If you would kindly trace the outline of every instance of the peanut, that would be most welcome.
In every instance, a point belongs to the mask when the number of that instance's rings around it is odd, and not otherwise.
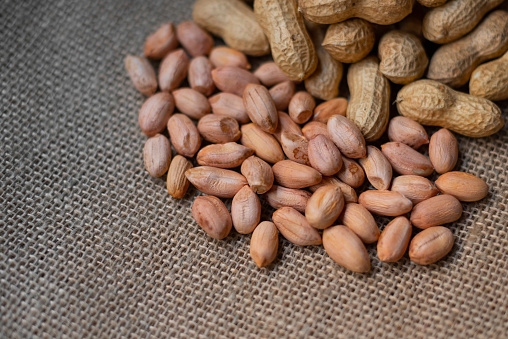
[[[320,188],[315,191],[310,198],[307,203],[305,211],[305,216],[310,225],[318,229],[324,229],[332,225],[336,220],[344,208],[344,198],[339,187],[332,185],[328,185]]]
[[[337,174],[337,178],[352,187],[356,188],[360,187],[363,183],[365,179],[365,174],[361,166],[355,161],[346,157],[342,157],[343,165]]]
[[[300,81],[305,79],[311,75],[315,70],[317,65],[317,56],[312,42],[305,27],[302,14],[298,11],[297,0],[256,0],[254,3],[254,10],[257,19],[270,43],[273,59],[282,71],[292,80]]]
[[[249,148],[234,142],[230,142],[222,144],[213,144],[203,147],[197,154],[196,160],[200,166],[210,166],[228,169],[240,166],[246,159],[252,155],[254,151]]]
[[[211,50],[209,58],[214,67],[227,66],[234,66],[246,69],[250,69],[251,65],[249,63],[245,54],[235,49],[223,46],[218,46]]]
[[[488,186],[483,180],[471,174],[457,171],[449,172],[442,175],[437,179],[435,183],[437,187],[442,193],[451,195],[461,201],[469,202],[481,200],[488,194]]]
[[[274,261],[277,255],[278,247],[278,231],[274,223],[267,221],[262,221],[255,229],[252,235],[250,245],[250,255],[259,268],[267,266]]]
[[[228,46],[249,55],[257,56],[269,54],[270,50],[270,46],[251,8],[241,1],[235,0],[197,0],[194,5],[192,16],[195,22],[213,34],[221,37]]]
[[[180,199],[184,197],[187,191],[188,187],[190,183],[186,178],[185,173],[188,169],[192,168],[192,164],[184,157],[180,155],[176,155],[171,162],[168,172],[167,177],[167,189],[170,195],[177,199]]]
[[[256,156],[270,163],[277,163],[285,158],[281,147],[275,138],[271,135],[265,132],[253,123],[252,123],[241,126],[241,143],[246,146],[254,150]]]
[[[309,166],[304,165],[290,160],[283,160],[276,163],[272,168],[275,179],[279,184],[285,187],[290,188],[303,188],[311,186],[317,184],[321,181],[322,177],[320,173],[316,170]]]
[[[167,22],[159,27],[155,32],[149,35],[145,41],[144,48],[144,55],[148,58],[159,60],[166,56],[170,51],[174,50],[178,46],[178,42],[174,26],[172,22]]]
[[[433,165],[427,157],[405,144],[397,142],[389,142],[381,146],[383,155],[387,158],[395,171],[404,175],[414,175],[429,176],[433,171]]]
[[[396,262],[400,260],[408,247],[410,240],[412,229],[411,224],[407,218],[401,216],[392,220],[384,229],[379,238],[377,246],[377,251],[379,259],[384,262]]]
[[[130,78],[136,89],[141,93],[145,95],[149,96],[155,93],[158,87],[155,72],[153,68],[146,58],[129,55],[126,56],[124,64]]]
[[[425,129],[422,125],[415,121],[409,118],[402,116],[396,116],[390,120],[388,127],[387,134],[390,141],[399,142],[403,143],[415,149],[417,149],[424,144],[429,144],[429,139],[427,133]]]
[[[281,83],[274,86],[269,90],[270,96],[271,96],[277,110],[282,111],[287,110],[289,103],[291,99],[295,93],[295,86],[294,82],[290,81],[286,81]]]
[[[191,168],[184,172],[188,180],[198,189],[203,193],[223,198],[233,198],[240,189],[247,184],[245,177],[238,173],[230,170],[207,166],[201,166],[197,167]]]
[[[201,118],[198,123],[197,128],[200,133],[204,139],[212,143],[225,143],[232,142],[236,141],[240,139],[241,135],[238,122],[234,119],[230,117],[226,116],[222,116],[217,114],[210,114]]]
[[[390,93],[390,86],[388,81],[379,70],[379,63],[377,57],[369,57],[361,61],[350,66],[347,77],[349,87],[351,94],[350,100],[347,109],[347,117],[353,121],[360,129],[367,141],[373,141],[379,139],[387,127],[389,115]]]
[[[315,121],[321,122],[326,124],[331,116],[336,115],[346,116],[347,109],[348,103],[347,99],[343,98],[336,98],[324,102],[317,106],[314,110],[314,114],[312,120]]]
[[[354,189],[350,186],[344,183],[335,177],[323,177],[321,183],[317,184],[310,187],[309,188],[311,192],[315,192],[319,188],[326,185],[334,185],[340,188],[343,195],[345,203],[357,202],[357,195]]]
[[[308,150],[309,144],[307,139],[303,136],[289,132],[282,132],[280,143],[284,152],[289,159],[298,163],[310,166],[309,155]]]
[[[193,157],[194,155],[199,149],[201,145],[201,139],[198,130],[190,118],[183,114],[174,114],[168,121],[167,126],[171,142],[177,152],[182,155],[188,157]]]
[[[203,94],[191,88],[180,88],[172,92],[174,97],[175,103],[176,108],[181,112],[185,114],[191,118],[196,120],[200,119],[211,112],[211,108],[207,99]]]
[[[282,140],[282,134],[284,133],[288,133],[300,136],[303,136],[303,133],[299,126],[292,120],[288,114],[280,111],[278,113],[279,120],[277,128],[273,135],[281,144]]]
[[[419,3],[424,6],[429,7],[437,7],[441,6],[447,2],[449,0],[418,0]]]
[[[319,135],[323,135],[329,139],[330,139],[330,134],[329,136],[327,125],[324,123],[317,121],[310,121],[302,128],[302,132],[305,137],[309,140],[313,139],[314,138]]]
[[[194,201],[192,208],[192,215],[200,227],[211,237],[218,240],[225,238],[229,233],[232,227],[232,222],[231,217],[226,207],[222,201],[216,197],[212,196],[199,196]]]
[[[268,90],[264,86],[256,84],[248,84],[245,89],[243,95],[243,100],[246,111],[252,121],[261,129],[265,132],[272,134],[275,132],[278,124],[278,113],[274,102]]]
[[[451,132],[444,128],[432,135],[429,145],[429,157],[432,164],[436,171],[441,174],[451,171],[456,165],[458,158],[458,143],[456,138]]]
[[[458,40],[440,47],[434,54],[431,59],[427,76],[430,79],[436,80],[453,87],[459,87],[466,84],[475,68],[484,61],[496,58],[505,53],[508,48],[508,12],[500,10],[491,13],[468,35]]]
[[[375,38],[375,34],[371,24],[364,20],[355,18],[335,24],[330,25],[327,30],[322,45],[327,52],[336,60],[346,63],[353,63],[359,61],[368,55],[374,46]]]
[[[393,30],[383,35],[379,43],[378,49],[378,53],[380,61],[379,70],[386,78],[397,84],[406,84],[422,77],[426,69],[429,62],[422,44],[418,38],[414,34]]]
[[[191,88],[197,91],[206,96],[208,96],[212,94],[215,88],[215,84],[212,77],[211,72],[213,67],[210,61],[204,56],[199,56],[191,60],[189,67],[188,74],[188,80]]]
[[[389,189],[391,183],[392,177],[392,166],[388,160],[379,149],[374,146],[369,145],[367,148],[367,157],[358,160],[364,171],[369,181],[376,189],[381,190],[385,190]]]
[[[153,177],[159,177],[165,174],[170,166],[171,158],[171,147],[170,143],[166,137],[160,134],[157,134],[146,141],[143,151],[143,156],[144,160],[145,168],[149,174]]]
[[[368,244],[376,242],[380,236],[380,232],[375,220],[371,213],[363,206],[359,204],[355,203],[349,203],[345,205],[345,206],[340,218],[345,226],[352,230],[363,242]]]
[[[247,180],[250,186],[254,192],[258,194],[262,194],[268,191],[272,187],[274,179],[273,172],[270,165],[261,159],[255,156],[251,156],[244,161],[241,166],[241,172]]]
[[[485,98],[490,100],[499,101],[508,99],[508,72],[505,71],[508,69],[508,51],[500,58],[481,65],[474,70],[471,76],[469,87],[471,95]]]
[[[371,267],[369,255],[364,245],[358,236],[346,226],[339,225],[325,229],[323,233],[323,245],[327,254],[336,262],[340,265],[352,271],[361,273],[368,272]]]
[[[194,57],[205,55],[208,55],[214,46],[214,41],[212,37],[205,31],[192,21],[182,21],[177,27],[177,37],[179,42],[190,55]]]
[[[255,77],[257,77],[262,84],[269,87],[278,84],[282,82],[289,81],[289,77],[279,68],[275,62],[268,62],[261,64],[258,68],[254,73]]]
[[[389,25],[398,22],[411,13],[414,1],[412,0],[387,0],[383,1],[363,0],[304,0],[299,0],[299,7],[308,21],[324,24],[330,24],[344,21],[353,17],[358,17],[380,25]]]
[[[162,132],[165,128],[170,117],[174,110],[174,98],[170,93],[162,92],[149,97],[141,107],[138,117],[138,122],[141,129],[148,137],[154,136],[156,134]]]
[[[416,227],[423,229],[433,226],[435,226],[453,222],[459,219],[462,214],[462,206],[459,201],[451,195],[443,194],[430,198],[419,203],[414,206],[410,219],[412,224]]]
[[[367,190],[360,194],[358,202],[371,212],[379,215],[390,216],[398,216],[410,212],[413,206],[412,202],[401,194],[397,192],[384,190],[383,191],[375,190]]]
[[[310,165],[317,170],[324,176],[330,176],[336,174],[342,166],[342,157],[340,151],[330,139],[323,135],[318,135],[308,142],[308,157]]]
[[[250,119],[246,111],[244,106],[242,97],[230,93],[226,93],[222,92],[217,94],[213,96],[208,99],[213,113],[220,115],[223,115],[231,117],[235,119],[240,123],[244,124],[250,122]]]
[[[212,70],[212,77],[214,81],[217,88],[222,91],[227,93],[231,93],[239,96],[243,96],[244,91],[248,84],[259,84],[259,81],[253,74],[246,70],[238,67],[232,66],[222,66]]]
[[[274,212],[272,218],[273,221],[282,235],[289,241],[297,245],[303,246],[314,245],[318,245],[322,244],[322,240],[318,230],[312,227],[308,222],[305,217],[296,210],[290,207],[282,207]]]
[[[159,80],[160,90],[170,92],[178,88],[187,75],[189,64],[189,59],[186,53],[182,49],[178,49],[167,54],[161,62],[159,69]]]
[[[415,175],[402,175],[393,179],[391,190],[395,191],[400,193],[411,201],[415,205],[438,194],[439,192],[435,185],[431,183],[428,179],[421,176]]]
[[[308,191],[297,189],[286,188],[278,185],[273,185],[269,191],[264,194],[266,200],[270,206],[276,209],[283,207],[291,207],[295,209],[301,213],[304,213],[309,199],[312,195]]]
[[[472,137],[482,137],[494,134],[504,126],[504,122],[501,110],[493,103],[486,99],[474,97],[460,92],[455,91],[445,85],[433,80],[419,80],[403,87],[397,94],[397,108],[400,114],[410,118],[424,125],[440,126],[448,129],[460,134]]]
[[[231,210],[231,214],[233,225],[236,231],[241,234],[248,234],[252,232],[259,223],[261,215],[261,204],[256,192],[255,194],[247,184],[237,192],[232,201]]]
[[[434,226],[436,227],[431,227],[417,234],[412,240],[409,247],[409,256],[412,261],[420,265],[428,265],[436,262],[448,254],[452,249],[454,242],[454,238],[452,233],[448,228],[440,226]]]
[[[469,0],[465,1],[457,0],[451,0],[445,4],[428,12],[423,21],[423,33],[426,39],[436,43],[443,44],[453,41],[463,36],[468,33],[480,22],[484,15],[504,1],[502,0]]]
[[[351,158],[361,158],[366,156],[366,149],[365,140],[359,128],[349,119],[340,115],[333,115],[328,121],[327,125],[329,134],[331,139],[337,146],[341,153],[345,156]]]

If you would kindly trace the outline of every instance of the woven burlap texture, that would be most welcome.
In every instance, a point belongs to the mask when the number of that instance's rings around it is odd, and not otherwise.
[[[376,258],[375,246],[368,246],[373,266],[369,274],[353,274],[334,263],[320,246],[298,247],[281,240],[278,258],[268,269],[258,269],[249,256],[249,237],[233,233],[222,242],[209,238],[192,219],[190,209],[195,190],[191,190],[184,200],[174,200],[167,194],[164,180],[150,178],[143,168],[142,149],[146,138],[137,126],[137,113],[144,100],[131,84],[122,65],[126,53],[140,54],[145,37],[167,19],[176,22],[191,18],[191,1],[55,1],[3,1],[0,5],[1,48],[0,53],[0,177],[0,338],[170,337],[261,337],[312,337],[501,338],[508,333],[508,282],[507,191],[508,135],[506,127],[495,136],[481,139],[460,138],[460,169],[478,175],[491,186],[488,197],[477,203],[464,204],[464,217],[450,226],[457,240],[450,255],[438,263],[424,268],[411,263],[407,256],[397,264],[383,264]]]

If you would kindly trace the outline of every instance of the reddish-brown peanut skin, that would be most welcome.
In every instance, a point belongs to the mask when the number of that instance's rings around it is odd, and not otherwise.
[[[456,171],[452,172],[449,172],[442,175],[435,181],[436,185],[442,193],[451,195],[461,201],[471,202],[480,200],[487,196],[489,189],[486,182],[474,175],[467,173]]]
[[[446,194],[442,194],[423,201],[414,206],[410,219],[413,226],[422,229],[453,222],[459,219],[462,214],[462,206],[459,201],[451,195]]]
[[[409,118],[402,116],[396,116],[390,120],[387,131],[388,137],[391,141],[400,142],[405,144],[415,149],[417,149],[424,144],[429,144],[429,139],[427,133],[425,129],[422,125],[415,121]]]
[[[205,31],[192,21],[185,21],[180,23],[177,27],[177,38],[180,43],[191,56],[195,57],[204,55],[208,55],[214,46],[214,41],[212,37]]]
[[[410,221],[405,217],[401,216],[394,219],[386,226],[381,235],[377,244],[377,252],[380,260],[386,262],[396,262],[400,260],[406,251],[410,241],[412,228]]]
[[[458,158],[458,143],[456,138],[451,132],[444,128],[432,135],[429,145],[429,158],[436,171],[441,174],[451,171],[456,165]]]
[[[138,117],[138,122],[142,131],[149,137],[161,132],[165,129],[169,119],[174,110],[174,98],[170,93],[160,92],[147,99],[141,108]]]
[[[226,207],[222,201],[216,197],[212,196],[199,196],[194,201],[192,208],[192,213],[193,217],[196,221],[210,237],[220,240],[226,237],[229,233],[232,227],[232,222],[231,217]]]
[[[156,60],[161,59],[178,46],[178,43],[174,26],[172,22],[167,22],[159,27],[155,32],[148,36],[145,42],[144,47],[144,53],[147,58],[156,59]]]
[[[196,127],[190,118],[183,114],[174,114],[168,121],[167,126],[171,142],[177,153],[187,157],[193,157],[199,149],[201,145],[201,137]]]
[[[421,232],[414,237],[410,244],[409,251],[409,256],[412,261],[420,265],[428,265],[436,262],[448,254],[452,249],[454,242],[454,238],[452,233],[448,228],[441,226],[433,226]]]
[[[364,245],[358,236],[346,226],[339,225],[325,229],[323,233],[323,245],[328,255],[336,262],[340,265],[352,271],[362,273],[369,272],[371,267],[370,258]]]

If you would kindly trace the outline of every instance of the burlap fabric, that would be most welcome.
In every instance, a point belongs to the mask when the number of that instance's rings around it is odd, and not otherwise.
[[[327,256],[322,247],[297,247],[282,239],[276,264],[267,269],[257,269],[249,256],[249,237],[233,233],[224,241],[211,240],[192,220],[190,210],[194,189],[182,200],[174,200],[167,194],[164,180],[150,178],[143,168],[142,149],[146,138],[137,126],[137,113],[144,99],[129,82],[122,64],[126,53],[140,54],[145,36],[166,20],[180,21],[191,17],[191,1],[2,1],[0,5],[0,93],[1,97],[0,126],[0,338],[170,337],[291,337],[492,338],[506,337],[508,330],[508,238],[507,127],[493,137],[478,139],[460,138],[460,168],[486,180],[491,187],[489,196],[479,203],[464,204],[464,217],[451,226],[457,242],[448,258],[426,268],[411,263],[407,257],[395,265],[378,262],[373,245],[369,249],[374,269],[368,274],[355,274],[342,269]]]

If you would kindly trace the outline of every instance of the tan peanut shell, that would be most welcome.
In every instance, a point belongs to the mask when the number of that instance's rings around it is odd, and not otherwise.
[[[262,221],[255,229],[252,235],[250,245],[250,255],[258,267],[265,267],[274,261],[277,255],[278,247],[278,231],[274,223],[267,221]]]
[[[468,35],[458,40],[440,47],[434,54],[431,59],[427,76],[429,79],[436,80],[455,88],[466,84],[475,68],[484,61],[496,58],[500,56],[508,50],[508,12],[500,10],[491,13]]]
[[[420,265],[428,265],[436,262],[448,254],[452,249],[454,242],[454,238],[452,233],[448,228],[441,226],[434,226],[436,227],[431,227],[417,234],[412,240],[409,247],[409,256],[412,261]]]
[[[399,21],[412,12],[414,0],[386,0],[382,1],[368,0],[299,0],[299,7],[307,20],[318,23],[327,24],[341,22],[353,17],[361,18],[373,23],[384,25],[389,25]]]
[[[411,213],[410,221],[416,228],[425,229],[431,227],[453,222],[459,219],[462,214],[462,206],[458,199],[451,195],[447,194],[441,194],[423,201],[415,205]]]
[[[456,171],[449,172],[442,175],[437,179],[435,183],[437,187],[442,193],[451,195],[461,201],[471,202],[480,200],[487,196],[489,190],[487,184],[481,179],[474,175],[467,173]]]
[[[220,240],[226,237],[229,233],[232,227],[232,222],[231,217],[225,205],[221,200],[214,196],[198,196],[194,201],[192,208],[192,215],[200,227],[212,238]]]
[[[383,230],[379,238],[377,245],[377,253],[380,260],[384,262],[395,262],[399,261],[407,250],[410,240],[412,229],[411,224],[408,219],[402,216],[399,216],[391,221]]]
[[[394,30],[384,34],[379,43],[378,50],[378,54],[380,61],[379,70],[383,75],[396,84],[406,84],[422,77],[428,64],[428,58],[420,40],[413,34],[401,31]]]
[[[429,143],[429,139],[427,133],[425,129],[422,125],[415,121],[409,118],[402,116],[396,116],[390,120],[387,131],[387,134],[390,141],[399,142],[403,143],[417,150],[421,145]]]
[[[205,55],[208,55],[214,46],[214,41],[212,37],[205,31],[201,28],[193,21],[182,21],[177,27],[176,31],[178,40],[180,43],[189,54],[194,57]]]
[[[155,32],[148,36],[145,41],[144,48],[144,55],[148,58],[154,59],[158,60],[161,59],[178,46],[178,43],[174,26],[172,22],[167,22],[159,27]]]
[[[328,255],[336,262],[340,265],[352,271],[361,273],[368,272],[371,267],[369,255],[364,245],[358,236],[346,226],[340,225],[326,228],[323,233],[323,245]]]
[[[384,132],[388,124],[390,101],[390,86],[388,81],[379,70],[379,63],[377,57],[369,57],[361,61],[350,66],[347,77],[348,84],[351,94],[347,109],[347,117],[355,123],[360,129],[367,141],[373,141],[379,139]]]
[[[418,2],[422,5],[426,7],[437,7],[441,6],[447,2],[449,0],[418,0]]]
[[[290,80],[302,81],[308,77],[315,71],[317,64],[317,57],[315,49],[305,27],[302,14],[299,12],[296,0],[256,0],[254,4],[254,10],[256,17],[262,28],[270,43],[273,59],[282,71],[287,74]]]
[[[324,100],[330,100],[338,96],[339,92],[339,85],[343,75],[343,67],[342,63],[334,59],[324,48],[321,44],[322,44],[324,37],[324,32],[322,27],[316,27],[319,25],[312,25],[308,24],[309,33],[316,49],[318,61],[316,69],[304,82],[305,88],[309,93],[318,98]]]
[[[398,110],[401,115],[408,117],[424,125],[438,126],[443,127],[460,134],[471,137],[482,137],[492,135],[498,131],[504,126],[504,122],[500,108],[490,101],[486,99],[474,97],[464,93],[458,92],[439,82],[431,80],[419,80],[405,86],[398,92],[396,101]]]
[[[273,185],[270,190],[265,193],[264,197],[270,206],[276,209],[283,207],[291,207],[295,209],[301,213],[304,213],[309,199],[311,197],[311,193],[305,190],[288,188],[281,186],[277,185]]]
[[[500,58],[481,65],[474,70],[471,76],[469,87],[469,91],[471,95],[484,98],[495,101],[499,101],[508,99],[508,51]]]
[[[456,165],[458,158],[458,141],[452,133],[446,129],[443,128],[432,135],[429,145],[429,158],[436,171],[441,174],[451,171]]]
[[[221,92],[209,98],[208,99],[213,113],[215,114],[229,116],[235,119],[240,123],[244,124],[250,122],[250,119],[247,113],[243,104],[243,98],[234,94],[230,93]]]
[[[311,226],[303,215],[296,210],[290,207],[282,207],[274,212],[272,218],[273,221],[282,235],[289,241],[297,245],[303,246],[314,245],[318,245],[322,244],[321,236],[317,230]]]
[[[453,41],[463,36],[468,33],[479,23],[486,13],[504,1],[502,0],[451,0],[439,7],[433,9],[427,13],[423,21],[423,33],[426,39],[436,43],[443,44]]]
[[[236,49],[248,55],[258,56],[270,53],[270,46],[251,8],[241,1],[235,0],[197,0],[194,4],[193,13],[192,13],[194,21],[209,32],[222,38],[229,47]]]
[[[346,63],[351,63],[358,62],[370,53],[374,45],[375,39],[375,34],[371,24],[364,20],[356,18],[334,24],[329,26],[322,44],[325,50],[336,60]]]
[[[174,110],[174,98],[170,93],[164,92],[160,92],[149,97],[141,107],[138,117],[138,122],[142,131],[149,137],[161,132],[165,129],[169,119]]]
[[[184,197],[186,193],[190,183],[185,176],[185,172],[189,169],[193,167],[190,161],[189,161],[184,157],[180,155],[176,155],[171,162],[168,172],[167,177],[167,189],[169,193],[173,198],[180,199]]]

